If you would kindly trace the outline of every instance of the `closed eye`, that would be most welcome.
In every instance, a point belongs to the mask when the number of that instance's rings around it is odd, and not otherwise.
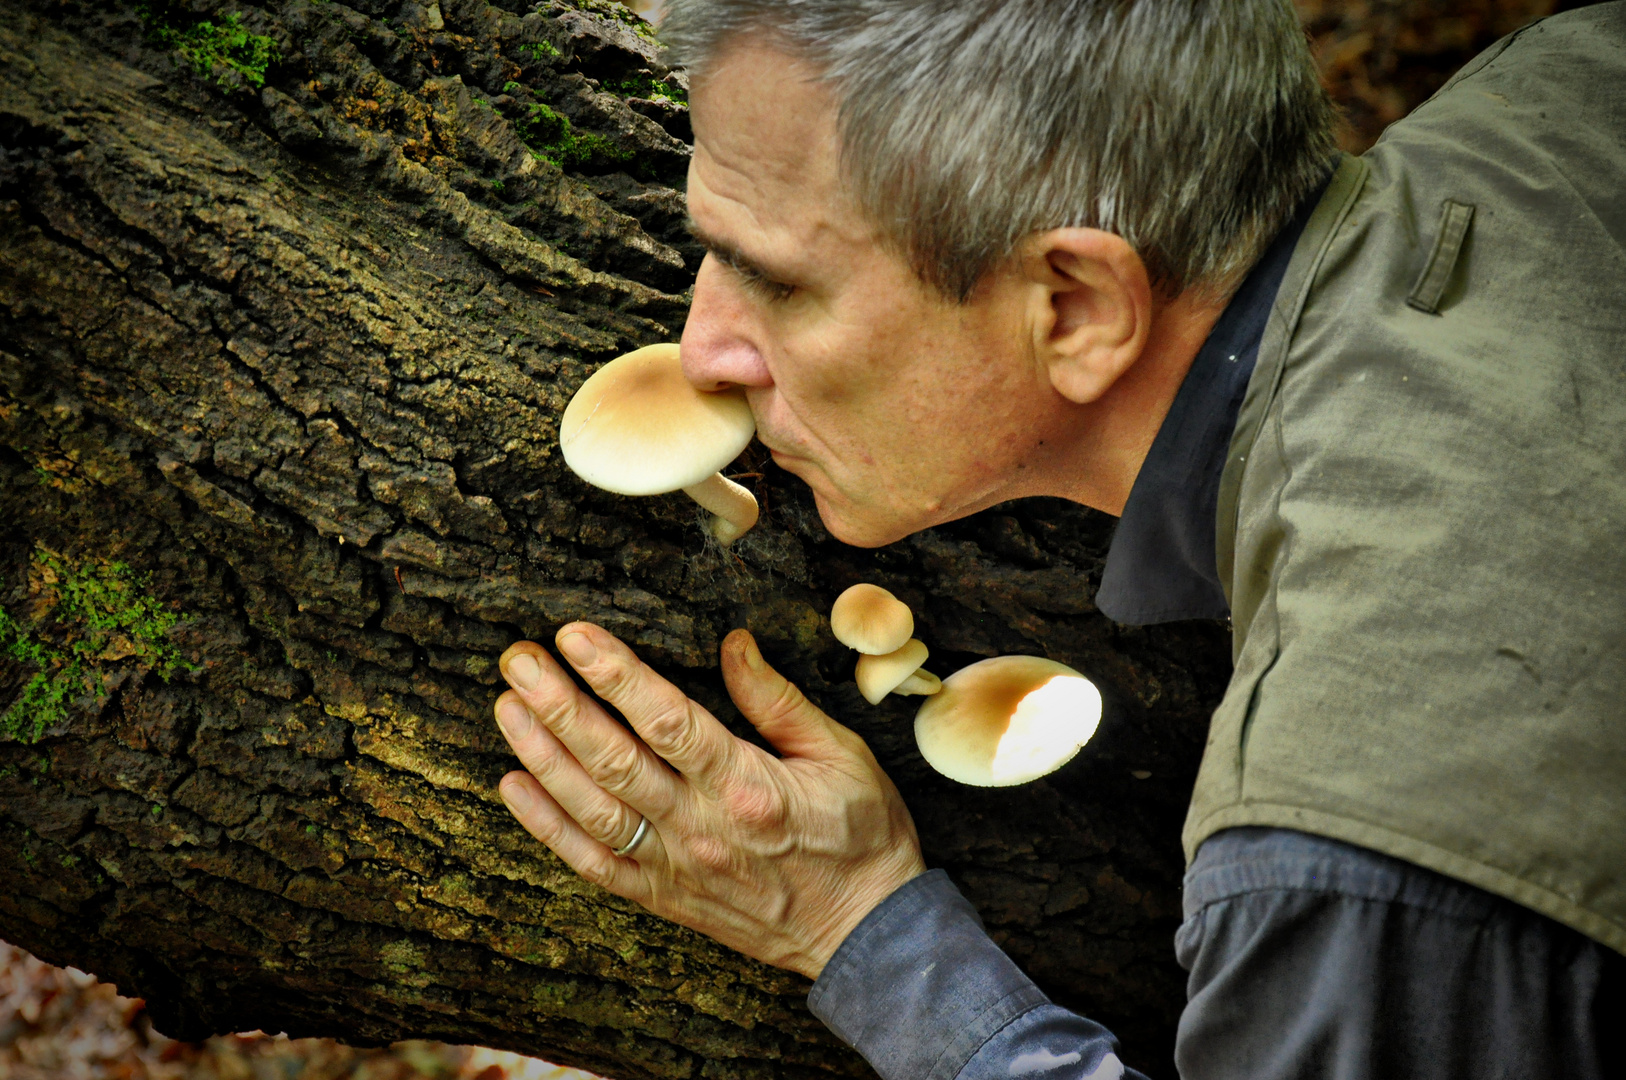
[[[725,264],[740,280],[746,289],[768,302],[777,303],[790,298],[796,291],[796,286],[770,278],[754,267],[740,264],[724,259]]]
[[[796,293],[798,287],[775,278],[762,270],[757,264],[730,245],[719,241],[705,234],[691,218],[686,218],[686,224],[691,234],[705,247],[709,254],[731,270],[748,290],[767,302],[776,303],[788,299]]]

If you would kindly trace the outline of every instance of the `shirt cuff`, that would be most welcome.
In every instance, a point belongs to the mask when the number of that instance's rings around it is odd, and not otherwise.
[[[987,935],[976,912],[942,870],[934,870],[910,880],[869,913],[832,956],[809,996],[809,1008],[838,1036],[859,1051],[885,1080],[952,1080],[987,1041],[1018,1016],[1049,1000]]]

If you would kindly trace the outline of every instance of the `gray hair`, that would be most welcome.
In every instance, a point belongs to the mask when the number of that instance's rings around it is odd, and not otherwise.
[[[986,272],[1010,258],[1023,238],[1042,229],[1092,226],[1121,235],[1139,253],[1156,285],[1170,295],[1195,287],[1221,294],[1232,288],[1326,173],[1332,156],[1335,112],[1317,77],[1304,32],[1287,0],[670,0],[659,32],[678,62],[700,77],[742,33],[771,34],[771,44],[818,70],[837,98],[843,165],[858,205],[928,284],[963,302]]]

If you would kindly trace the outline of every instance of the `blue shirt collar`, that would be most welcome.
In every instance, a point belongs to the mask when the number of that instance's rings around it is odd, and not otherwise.
[[[1236,291],[1195,358],[1137,476],[1109,548],[1095,602],[1101,612],[1117,623],[1141,625],[1187,619],[1224,619],[1229,614],[1216,563],[1217,496],[1231,435],[1256,361],[1259,344],[1293,250],[1325,188],[1324,182],[1300,207]]]

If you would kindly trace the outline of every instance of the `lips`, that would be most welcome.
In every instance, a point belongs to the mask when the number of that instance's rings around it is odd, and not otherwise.
[[[795,460],[800,456],[778,448],[771,439],[764,437],[759,425],[757,439],[760,444],[769,451],[777,463],[782,463],[782,459],[789,460]]]
[[[800,479],[817,493],[814,481],[819,475],[819,471],[808,458],[803,457],[768,447],[774,463],[782,470]]]
[[[787,454],[770,448],[770,454],[775,464],[783,470],[792,474],[801,476],[801,472],[797,466],[806,460],[795,455]]]

